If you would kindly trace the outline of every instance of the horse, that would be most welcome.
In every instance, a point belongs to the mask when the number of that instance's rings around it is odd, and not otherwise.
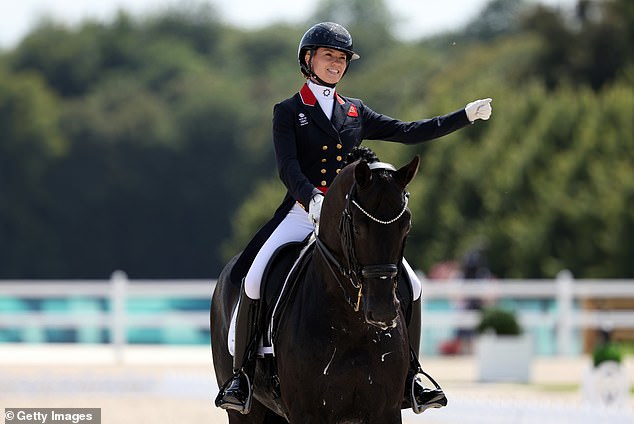
[[[393,424],[402,423],[401,410],[411,352],[403,309],[397,294],[398,276],[406,239],[411,225],[407,187],[419,168],[419,157],[415,156],[408,164],[396,170],[392,165],[359,160],[342,168],[325,195],[318,231],[292,289],[291,299],[284,306],[275,330],[273,366],[264,359],[255,359],[254,397],[250,412],[244,415],[232,410],[227,411],[230,424],[331,424],[340,423]],[[229,279],[236,256],[224,268],[217,281],[210,311],[213,360],[218,386],[222,385],[232,374],[232,359],[229,353],[227,337],[233,308],[237,302],[240,287]]]

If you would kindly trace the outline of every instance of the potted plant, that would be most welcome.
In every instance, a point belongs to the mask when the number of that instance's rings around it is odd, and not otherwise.
[[[628,374],[623,364],[623,352],[620,345],[612,340],[610,332],[604,329],[600,330],[601,337],[599,343],[594,348],[592,352],[592,365],[588,367],[583,379],[582,391],[585,401],[608,407],[622,407],[627,408],[629,404],[629,397],[630,387]]]
[[[478,335],[476,342],[476,354],[478,365],[480,381],[505,381],[528,382],[530,378],[530,373],[532,357],[532,344],[528,335],[524,334],[514,313],[497,307],[483,309],[479,324],[476,328]]]
[[[512,312],[500,308],[492,307],[484,309],[479,323],[476,329],[479,335],[480,334],[491,332],[501,336],[506,335],[513,336],[522,334],[522,330],[515,316]]]
[[[613,362],[617,364],[621,364],[623,359],[623,354],[621,349],[619,345],[611,341],[606,341],[606,342],[598,344],[594,349],[592,353],[593,365],[595,368],[599,367],[602,363],[607,362]]]

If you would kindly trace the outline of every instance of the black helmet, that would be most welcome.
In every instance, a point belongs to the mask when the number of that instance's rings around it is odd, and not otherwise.
[[[322,47],[327,47],[342,51],[347,55],[348,61],[359,59],[359,55],[353,51],[353,42],[350,33],[342,26],[336,23],[330,22],[323,22],[315,25],[308,29],[301,39],[298,50],[298,59],[302,73],[307,77],[313,76],[312,70],[309,64],[305,63],[305,55],[306,51]]]

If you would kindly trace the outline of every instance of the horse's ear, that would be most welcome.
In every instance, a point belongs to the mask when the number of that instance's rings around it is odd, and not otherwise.
[[[363,188],[369,184],[371,179],[371,171],[366,161],[362,160],[357,163],[354,171],[355,179],[358,185]]]
[[[397,170],[394,174],[394,179],[404,188],[410,183],[416,174],[418,170],[420,162],[420,158],[417,154],[410,163]]]

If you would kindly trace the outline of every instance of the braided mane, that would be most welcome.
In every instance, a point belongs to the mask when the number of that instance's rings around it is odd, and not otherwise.
[[[358,146],[354,148],[347,154],[344,160],[344,166],[352,163],[358,160],[365,160],[368,164],[378,162],[380,161],[376,154],[369,148],[364,146]]]

